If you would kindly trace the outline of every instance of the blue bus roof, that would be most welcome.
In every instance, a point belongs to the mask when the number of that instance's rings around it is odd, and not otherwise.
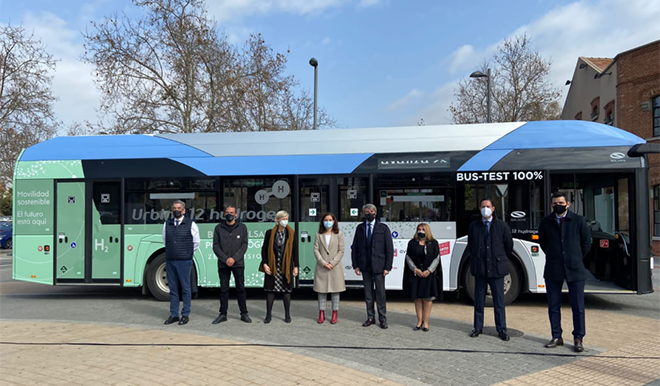
[[[374,154],[472,151],[477,153],[457,170],[462,171],[487,170],[512,151],[519,150],[560,148],[627,147],[646,142],[641,138],[612,126],[585,121],[559,121],[548,121],[461,125],[450,125],[304,131],[135,135],[60,137],[44,141],[25,150],[20,161],[152,159],[172,159],[209,175],[310,174],[349,173]]]

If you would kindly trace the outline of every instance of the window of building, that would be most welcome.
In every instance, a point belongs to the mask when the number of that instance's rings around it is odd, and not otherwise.
[[[582,111],[578,112],[575,116],[575,120],[582,120]]]
[[[653,113],[653,137],[660,137],[660,95],[658,96],[657,96],[652,99]]]
[[[653,237],[660,237],[660,185],[653,186]]]
[[[604,123],[608,125],[614,125],[614,113],[615,101],[613,100],[606,105],[605,106],[603,110],[605,115],[604,118]]]
[[[591,114],[590,116],[592,121],[597,121],[599,116],[599,108],[600,104],[599,101],[599,97],[597,97],[592,100],[591,105]]]

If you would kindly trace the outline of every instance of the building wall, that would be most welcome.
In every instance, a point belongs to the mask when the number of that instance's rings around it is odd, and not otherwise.
[[[650,102],[653,97],[660,95],[660,41],[620,54],[617,59],[618,71],[617,87],[616,126],[632,133],[650,142],[660,143],[660,137],[653,137],[653,125],[652,108],[645,111],[642,107],[643,102]],[[649,155],[650,174],[650,188],[656,185],[660,185],[660,154]],[[653,252],[655,256],[660,256],[660,238],[654,238],[653,245]]]
[[[561,117],[562,120],[571,120],[576,119],[576,115],[581,111],[583,120],[591,121],[591,102],[596,98],[600,98],[599,115],[597,119],[593,120],[595,122],[603,123],[605,118],[601,108],[610,101],[616,99],[616,78],[617,74],[616,63],[607,71],[612,71],[612,75],[608,76],[604,76],[598,79],[593,78],[598,72],[594,68],[587,64],[580,58],[576,65],[572,80],[571,86],[565,102]],[[584,63],[587,67],[580,69],[579,66]],[[615,115],[615,124],[616,122],[616,113]]]

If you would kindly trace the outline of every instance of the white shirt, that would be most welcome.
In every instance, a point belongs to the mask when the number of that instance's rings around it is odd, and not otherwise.
[[[332,235],[327,235],[326,233],[325,238],[327,247],[329,248]]]
[[[197,224],[193,221],[191,220],[192,224],[191,225],[191,234],[193,238],[193,241],[194,251],[197,251],[200,245],[200,239],[199,230]],[[163,227],[162,234],[163,243],[165,246],[166,242],[166,226],[167,222],[165,222]],[[183,218],[179,219],[174,219],[176,225],[176,221],[179,221],[179,226]]]

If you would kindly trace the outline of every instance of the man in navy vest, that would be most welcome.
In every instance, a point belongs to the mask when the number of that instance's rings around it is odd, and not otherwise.
[[[163,323],[168,325],[178,321],[180,325],[188,324],[191,307],[191,274],[193,266],[193,254],[199,248],[200,242],[199,230],[194,221],[185,217],[185,203],[177,199],[172,206],[172,217],[165,222],[162,235],[166,250],[166,265],[168,285],[170,292],[170,317]],[[184,301],[180,319],[179,314],[180,300]]]

